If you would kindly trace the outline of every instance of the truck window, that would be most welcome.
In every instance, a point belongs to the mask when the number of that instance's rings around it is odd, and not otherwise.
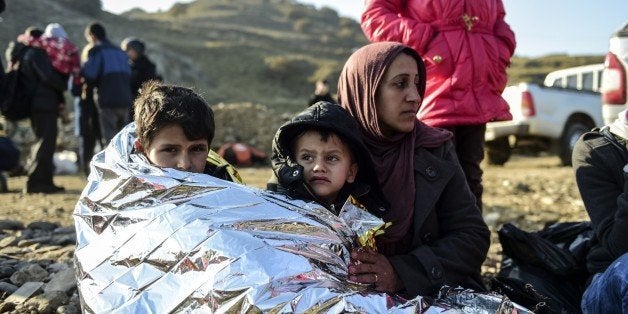
[[[567,86],[565,87],[572,89],[577,89],[577,76],[575,75],[570,75],[566,77],[567,81]]]
[[[558,78],[554,80],[551,86],[554,87],[563,87],[563,82],[562,78]]]
[[[594,89],[593,82],[593,73],[591,72],[586,72],[582,74],[582,90],[591,91],[595,90]]]

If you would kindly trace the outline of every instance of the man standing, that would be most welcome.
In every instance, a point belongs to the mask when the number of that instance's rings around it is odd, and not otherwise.
[[[45,50],[36,47],[26,46],[23,56],[18,60],[21,78],[32,96],[31,103],[31,126],[38,142],[33,145],[28,167],[28,177],[25,192],[30,193],[55,193],[64,191],[64,187],[54,186],[53,179],[54,168],[53,159],[58,131],[57,120],[59,112],[59,95],[66,89],[66,80],[54,70],[52,63]],[[29,27],[24,34],[25,38],[32,37],[36,38],[42,35],[42,31],[33,27]]]
[[[88,25],[85,31],[85,36],[88,42],[93,46],[88,52],[87,59],[83,65],[82,74],[86,82],[96,88],[96,103],[98,108],[101,133],[106,145],[118,131],[130,122],[128,113],[132,104],[132,95],[130,85],[130,69],[128,56],[119,48],[111,44],[107,38],[105,28],[100,24],[95,22]]]

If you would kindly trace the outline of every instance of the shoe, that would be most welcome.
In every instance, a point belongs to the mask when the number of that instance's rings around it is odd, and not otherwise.
[[[53,184],[54,185],[43,185],[27,186],[26,189],[26,193],[40,193],[49,194],[60,193],[65,191],[64,187],[57,186]]]

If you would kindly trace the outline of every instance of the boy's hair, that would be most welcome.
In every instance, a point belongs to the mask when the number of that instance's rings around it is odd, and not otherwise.
[[[93,35],[96,39],[100,40],[104,40],[106,37],[106,32],[104,26],[97,22],[92,22],[86,27],[85,32],[86,35]]]
[[[147,148],[160,130],[171,125],[179,125],[188,140],[197,140],[206,138],[210,146],[214,136],[215,128],[213,111],[203,99],[191,89],[170,85],[164,85],[156,81],[148,81],[142,85],[140,94],[134,103],[134,119],[136,126],[137,137],[142,145]]]
[[[313,132],[317,133],[320,137],[321,141],[326,143],[332,135],[337,137],[343,145],[347,146],[351,159],[351,163],[356,163],[354,149],[350,143],[341,135],[328,129],[311,126],[303,128],[296,133],[294,139],[290,143],[288,149],[290,156],[295,162],[297,161],[296,154],[296,144],[299,139],[305,134],[309,132]]]

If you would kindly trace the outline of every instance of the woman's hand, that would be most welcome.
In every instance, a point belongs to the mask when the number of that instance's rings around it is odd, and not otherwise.
[[[352,262],[349,268],[349,280],[355,282],[374,285],[375,290],[385,292],[396,292],[401,290],[404,288],[403,284],[394,270],[394,269],[386,257],[370,249],[361,249],[355,250],[351,253]]]

